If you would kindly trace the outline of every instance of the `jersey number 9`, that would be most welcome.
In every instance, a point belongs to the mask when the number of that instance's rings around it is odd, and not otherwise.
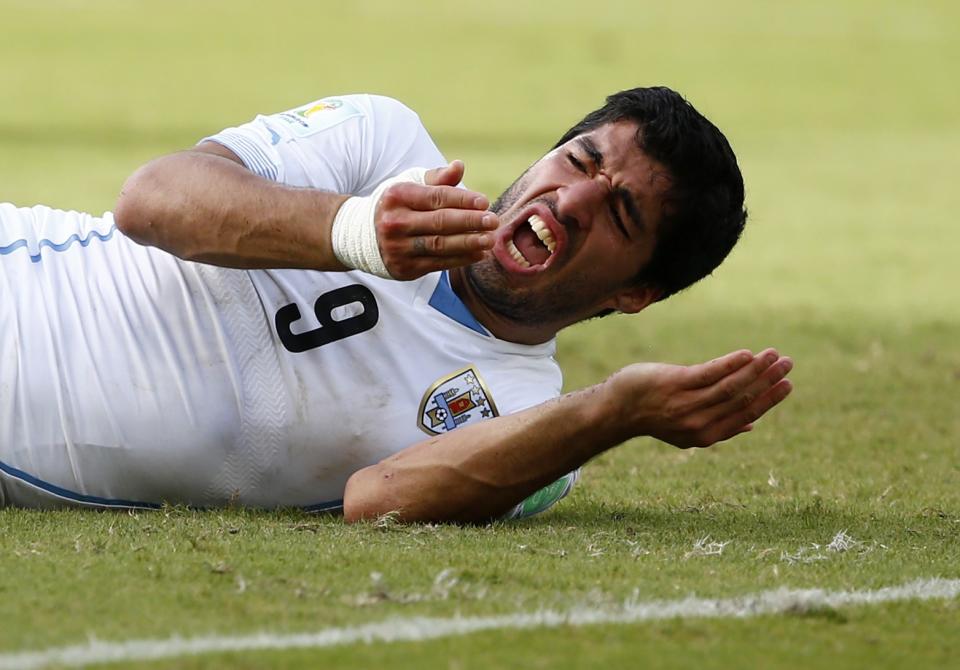
[[[336,289],[320,295],[315,302],[314,311],[321,327],[300,333],[294,333],[291,329],[291,325],[301,319],[302,314],[296,302],[286,305],[278,310],[275,316],[275,326],[282,344],[289,352],[298,353],[306,351],[370,330],[377,324],[379,317],[379,310],[373,293],[364,286],[356,284]],[[351,316],[338,320],[334,318],[333,311],[337,308],[349,305],[358,302],[362,310]]]

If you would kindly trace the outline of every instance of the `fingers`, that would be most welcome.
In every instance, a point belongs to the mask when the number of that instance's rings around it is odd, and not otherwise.
[[[467,265],[482,260],[484,253],[495,245],[492,233],[499,225],[499,217],[488,210],[489,200],[482,194],[457,187],[464,175],[464,163],[455,160],[447,166],[417,173],[423,178],[405,179],[403,173],[377,191],[374,220],[377,242],[383,263],[393,279],[410,280],[432,271]]]
[[[768,391],[785,378],[793,368],[793,360],[787,357],[778,357],[775,361],[764,369],[758,377],[735,392],[731,397],[707,409],[707,416],[712,420],[721,420],[725,417],[746,409],[752,406],[755,400],[765,395]],[[728,394],[725,389],[722,395],[726,398]]]
[[[493,245],[492,235],[487,234],[465,234],[461,235],[445,235],[423,236],[381,240],[381,252],[385,263],[394,278],[403,280],[412,279],[430,272],[469,265],[483,260],[483,253]]]
[[[700,398],[701,406],[705,407],[742,399],[747,388],[759,380],[764,373],[780,359],[779,355],[774,349],[768,349],[751,358],[749,363],[716,381],[713,385],[706,389]]]
[[[753,401],[748,407],[731,414],[714,424],[711,430],[711,434],[708,438],[710,444],[728,439],[740,433],[751,430],[754,423],[789,396],[793,389],[792,383],[786,379],[781,379]]]
[[[391,186],[381,198],[377,234],[382,258],[394,278],[408,278],[422,271],[431,271],[464,265],[479,260],[477,254],[492,248],[494,244],[492,232],[500,225],[497,215],[486,210],[487,200],[483,195],[450,186],[424,186],[408,183],[399,183]],[[416,262],[419,257],[433,258],[426,264]]]
[[[753,423],[788,396],[793,387],[785,377],[793,369],[793,361],[789,357],[781,356],[773,349],[767,349],[754,356],[746,352],[734,352],[714,361],[687,369],[694,381],[715,380],[711,385],[685,391],[685,416],[683,420],[691,434],[681,440],[684,445],[707,446],[753,429]]]
[[[705,363],[688,367],[684,386],[691,389],[697,389],[712,386],[727,376],[739,370],[755,359],[753,355],[749,350],[739,350]]]
[[[410,267],[413,274],[421,275],[432,272],[466,266],[478,262],[484,258],[481,252],[474,254],[465,254],[456,256],[434,257],[424,257],[410,262]]]
[[[499,225],[495,214],[480,211],[442,210],[433,212],[409,212],[395,217],[385,216],[378,230],[378,240],[385,260],[411,256],[454,256],[491,249],[495,243],[491,231]]]
[[[465,166],[463,162],[459,160],[454,160],[448,165],[444,167],[428,170],[425,175],[425,182],[429,185],[440,185],[455,186],[462,181],[465,170]]]
[[[407,237],[418,235],[444,235],[471,232],[495,231],[499,224],[499,219],[496,214],[483,210],[441,209],[436,211],[422,212],[407,211],[392,214],[386,213],[382,216],[384,233],[398,232]]]
[[[385,207],[400,206],[419,211],[432,211],[446,208],[468,210],[486,210],[489,206],[489,200],[482,194],[452,185],[421,185],[410,182],[402,182],[391,185],[384,193],[379,203]]]
[[[487,250],[493,247],[493,236],[487,233],[481,234],[439,235],[413,237],[410,242],[412,254],[416,256],[457,256]]]

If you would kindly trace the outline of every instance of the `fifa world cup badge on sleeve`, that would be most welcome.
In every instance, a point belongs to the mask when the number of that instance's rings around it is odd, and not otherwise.
[[[321,131],[331,128],[348,119],[362,115],[361,111],[350,102],[346,100],[335,98],[325,98],[300,108],[279,114],[278,117],[289,125],[295,135],[302,137],[307,137]]]
[[[464,424],[498,416],[498,411],[489,390],[477,371],[473,366],[468,366],[436,381],[425,393],[419,407],[418,426],[429,435],[438,435],[454,429]]]

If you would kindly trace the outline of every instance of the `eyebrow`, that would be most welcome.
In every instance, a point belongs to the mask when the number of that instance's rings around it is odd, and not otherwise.
[[[643,232],[645,228],[644,218],[633,194],[627,189],[623,187],[618,187],[614,190],[614,194],[621,203],[627,214],[638,231]],[[603,154],[589,136],[582,136],[577,138],[577,143],[599,170],[603,169]]]

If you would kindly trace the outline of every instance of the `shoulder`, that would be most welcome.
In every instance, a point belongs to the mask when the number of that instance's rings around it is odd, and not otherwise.
[[[402,102],[392,97],[374,94],[346,94],[327,97],[306,104],[290,112],[310,122],[321,125],[345,121],[354,118],[362,119],[373,129],[386,129],[392,131],[402,130],[413,131],[423,128],[423,124],[418,113]]]
[[[354,194],[364,195],[382,181],[410,167],[436,167],[445,164],[445,159],[424,125],[418,113],[405,103],[391,97],[373,94],[349,94],[321,99],[301,110],[300,115],[307,114],[312,133],[338,125],[343,146],[338,149],[355,156],[359,177]]]
[[[361,96],[345,96],[348,98],[357,98],[362,100],[374,114],[393,117],[401,121],[416,123],[421,124],[419,114],[403,102],[395,98],[376,94],[365,94]]]

